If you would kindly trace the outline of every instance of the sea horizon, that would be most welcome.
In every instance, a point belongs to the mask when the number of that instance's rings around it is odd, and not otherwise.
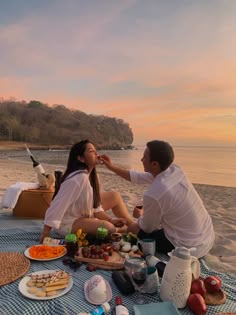
[[[184,146],[173,146],[175,154],[175,163],[180,166],[187,175],[192,183],[223,186],[230,187],[236,187],[236,147],[222,147],[190,146]],[[110,156],[113,162],[113,163],[125,168],[143,171],[143,166],[141,160],[145,146],[146,145],[141,145],[132,150],[99,150],[99,154],[106,154]],[[56,169],[64,170],[67,162],[69,150],[31,150],[36,159],[43,164],[53,164]],[[31,163],[31,161],[26,151],[22,150],[0,150],[0,158],[5,158],[13,160],[18,160]],[[107,173],[111,172],[104,167],[99,166],[98,171]]]

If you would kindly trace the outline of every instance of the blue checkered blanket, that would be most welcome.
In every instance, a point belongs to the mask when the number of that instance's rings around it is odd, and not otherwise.
[[[72,274],[73,282],[73,288],[66,294],[58,298],[44,301],[32,300],[25,297],[19,292],[18,285],[21,279],[19,279],[7,285],[0,287],[0,315],[15,315],[19,314],[28,315],[42,314],[65,315],[75,315],[81,312],[88,312],[95,307],[87,302],[84,296],[84,284],[94,273],[88,272],[84,264],[75,272],[71,270],[68,266],[63,265],[62,259],[58,259],[46,262],[38,261],[31,261],[31,266],[29,272],[44,270],[64,269]],[[1,252],[19,252],[23,253],[27,247],[38,243],[39,237],[42,227],[42,221],[38,220],[24,220],[15,218],[9,215],[0,214],[0,248]],[[208,306],[207,314],[212,315],[219,312],[231,312],[236,311],[236,278],[230,275],[219,273],[209,269],[204,260],[201,260],[201,274],[204,278],[209,275],[218,275],[223,281],[223,288],[227,295],[227,299],[225,304],[218,306]],[[110,305],[114,307],[114,300],[117,295],[122,295],[123,303],[129,310],[130,314],[134,314],[133,307],[137,292],[128,296],[123,296],[118,290],[111,277],[111,271],[101,270],[97,270],[96,273],[104,277],[109,283],[112,289],[113,295]],[[159,295],[146,295],[148,301],[151,303],[161,302]],[[179,310],[180,314],[193,314],[187,307]]]

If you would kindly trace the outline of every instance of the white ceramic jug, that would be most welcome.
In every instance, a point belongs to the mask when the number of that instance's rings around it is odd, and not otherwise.
[[[200,265],[198,259],[195,257],[191,256],[190,250],[184,247],[176,247],[172,252],[170,259],[165,268],[161,283],[160,292],[160,296],[163,301],[172,301],[177,308],[182,308],[186,306],[188,297],[189,297],[192,277],[197,278],[200,276]]]

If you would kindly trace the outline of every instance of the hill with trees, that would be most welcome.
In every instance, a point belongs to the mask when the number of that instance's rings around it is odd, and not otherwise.
[[[30,102],[10,100],[0,100],[0,141],[16,141],[52,147],[66,147],[83,139],[88,139],[94,143],[98,149],[109,149],[132,148],[133,134],[131,129],[128,124],[121,119],[104,116],[90,115],[78,110],[72,110],[63,105],[57,105],[49,106],[38,101],[30,101]]]

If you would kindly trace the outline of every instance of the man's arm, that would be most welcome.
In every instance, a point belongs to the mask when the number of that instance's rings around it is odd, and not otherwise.
[[[131,181],[129,170],[122,168],[117,166],[112,163],[110,158],[106,155],[102,155],[98,157],[102,164],[105,164],[107,168],[119,176],[129,181]]]

